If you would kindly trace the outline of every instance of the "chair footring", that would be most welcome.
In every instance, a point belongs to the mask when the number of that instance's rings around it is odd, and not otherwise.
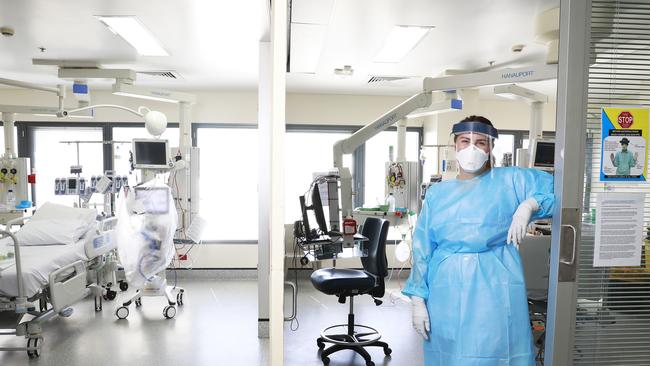
[[[363,346],[372,344],[378,341],[381,337],[381,335],[377,329],[364,325],[354,324],[354,331],[351,336],[348,332],[348,324],[340,324],[325,328],[321,333],[319,340],[336,345],[355,346]],[[331,332],[336,329],[339,332]]]

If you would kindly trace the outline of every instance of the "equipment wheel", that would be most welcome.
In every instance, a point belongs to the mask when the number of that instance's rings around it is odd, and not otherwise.
[[[329,365],[330,361],[329,357],[325,356],[326,357],[322,357],[322,361],[324,365]]]
[[[27,349],[27,354],[30,359],[34,359],[40,357],[40,352],[38,348],[36,347],[39,347],[39,338],[29,338],[27,342],[27,347],[30,348],[35,348],[32,350]]]
[[[372,361],[368,361],[366,364],[366,366],[375,366],[375,363]]]
[[[118,308],[117,309],[115,313],[118,319],[125,319],[127,318],[129,314],[129,310],[127,307],[123,306],[122,306]]]
[[[179,306],[185,305],[184,304],[184,292],[180,292],[177,294],[176,301]]]
[[[164,317],[168,319],[173,319],[176,314],[176,310],[175,306],[169,305],[164,308],[163,313]]]
[[[115,299],[117,295],[117,292],[112,290],[108,289],[106,293],[106,295],[105,299],[111,301]]]
[[[135,301],[136,308],[137,307],[141,307],[142,305],[142,300],[141,298],[137,298]]]
[[[388,347],[386,347],[385,349],[384,347],[384,352],[386,356],[388,356],[392,354],[392,349]]]
[[[123,292],[127,291],[129,287],[127,282],[123,281],[120,281],[119,283],[119,287],[122,292]]]

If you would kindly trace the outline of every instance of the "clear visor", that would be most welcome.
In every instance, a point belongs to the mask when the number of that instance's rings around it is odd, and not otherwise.
[[[448,172],[453,172],[457,173],[464,172],[473,174],[495,166],[494,151],[495,144],[497,139],[489,135],[477,132],[461,132],[450,134],[449,140],[447,144],[446,152],[443,157],[446,161],[445,165]]]

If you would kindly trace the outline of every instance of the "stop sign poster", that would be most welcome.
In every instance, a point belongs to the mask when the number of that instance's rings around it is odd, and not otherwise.
[[[602,136],[601,159],[600,181],[646,181],[647,171],[649,117],[649,108],[603,107],[601,110]]]

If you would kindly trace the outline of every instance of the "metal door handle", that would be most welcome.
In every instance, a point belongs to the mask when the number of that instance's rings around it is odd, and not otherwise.
[[[569,261],[565,261],[567,260],[560,259],[560,262],[567,265],[572,265],[575,263],[576,251],[577,231],[577,230],[573,225],[567,224],[562,224],[561,227],[566,227],[571,228],[571,229],[573,233],[572,252],[571,260]]]

